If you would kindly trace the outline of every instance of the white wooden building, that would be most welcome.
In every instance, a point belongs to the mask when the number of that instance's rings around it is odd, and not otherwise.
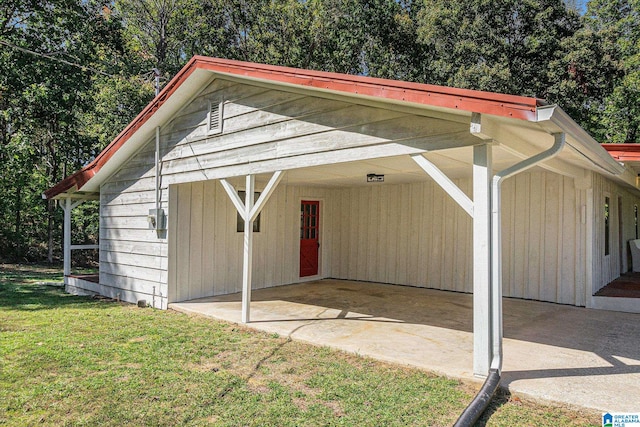
[[[194,57],[120,135],[90,164],[47,191],[43,196],[60,200],[68,215],[78,201],[100,197],[100,283],[70,277],[70,232],[65,243],[65,280],[70,290],[93,292],[133,302],[143,299],[164,310],[168,303],[243,291],[243,320],[250,321],[250,290],[322,278],[359,280],[474,293],[474,372],[485,374],[501,340],[500,291],[504,296],[607,309],[639,310],[634,300],[593,297],[596,291],[630,269],[628,240],[637,238],[637,209],[640,199],[634,166],[618,162],[558,107],[530,98],[201,57]]]

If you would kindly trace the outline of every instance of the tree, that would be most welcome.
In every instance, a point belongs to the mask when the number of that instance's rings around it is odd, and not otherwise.
[[[640,135],[640,0],[622,0],[614,1],[592,0],[588,5],[586,19],[586,26],[600,36],[606,52],[611,56],[611,60],[618,66],[619,73],[612,74],[613,88],[604,99],[601,127],[604,132],[602,136],[609,142],[638,142]]]
[[[638,19],[640,12],[640,0],[621,0],[615,1],[593,0],[587,4],[587,12],[583,18],[583,27],[573,35],[562,42],[562,54],[557,57],[549,71],[554,76],[555,82],[551,89],[550,100],[560,104],[586,129],[600,142],[637,142],[639,137],[640,121],[640,23]]]
[[[58,0],[53,1],[3,2],[0,8],[0,41],[2,48],[0,55],[0,104],[1,108],[0,189],[2,200],[0,211],[0,253],[15,259],[41,259],[48,252],[49,261],[53,260],[55,243],[60,241],[61,214],[52,201],[42,201],[41,192],[92,159],[102,149],[99,139],[87,132],[82,119],[94,106],[92,92],[96,81],[108,74],[108,60],[117,40],[112,37],[117,31],[119,23],[107,19],[103,5],[90,1]]]
[[[420,42],[426,47],[427,57],[422,59],[427,63],[426,80],[431,83],[521,95],[545,97],[551,83],[547,71],[547,64],[559,48],[562,40],[572,35],[579,27],[579,17],[559,0],[528,1],[510,0],[489,1],[485,0],[425,0],[424,5],[418,15],[419,23],[417,32]]]

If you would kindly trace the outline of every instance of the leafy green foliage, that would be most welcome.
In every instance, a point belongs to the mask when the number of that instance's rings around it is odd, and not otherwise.
[[[151,86],[131,83],[138,79],[123,50],[121,22],[111,18],[107,7],[94,2],[64,1],[3,2],[0,8],[0,41],[4,42],[0,55],[0,190],[2,200],[0,208],[0,257],[11,259],[53,259],[60,247],[62,214],[52,201],[43,201],[41,195],[43,191],[93,159],[150,98]],[[98,239],[94,230],[76,227],[82,241]],[[126,99],[119,93],[126,93],[130,96]]]
[[[429,56],[427,76],[430,82],[445,85],[529,96],[545,97],[550,83],[546,72],[548,60],[553,57],[565,37],[572,35],[579,25],[578,15],[566,8],[562,2],[550,0],[536,2],[512,0],[488,1],[480,0],[459,0],[454,2],[439,0],[427,0],[419,15],[420,23],[418,30],[419,40],[428,48]]]
[[[591,0],[587,6],[587,12],[582,20],[583,25],[574,35],[562,41],[562,55],[558,56],[553,64],[552,71],[556,73],[554,85],[549,96],[550,100],[560,103],[570,114],[598,140],[602,142],[638,142],[640,125],[640,39],[640,2],[636,0],[607,1],[603,0]]]

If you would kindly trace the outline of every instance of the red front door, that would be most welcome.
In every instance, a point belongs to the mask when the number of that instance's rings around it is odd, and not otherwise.
[[[301,203],[300,241],[300,277],[313,276],[318,274],[319,244],[319,224],[320,218],[319,205],[319,201],[303,201]]]

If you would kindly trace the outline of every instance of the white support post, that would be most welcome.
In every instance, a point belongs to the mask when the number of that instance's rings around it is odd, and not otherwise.
[[[64,221],[63,230],[64,234],[63,241],[63,273],[65,278],[70,275],[71,269],[71,207],[72,203],[70,198],[66,198],[64,201],[64,205],[62,205],[64,213]]]
[[[254,221],[251,217],[251,212],[254,203],[255,179],[255,175],[248,175],[246,178],[244,212],[243,216],[244,220],[243,269],[242,305],[242,323],[250,323],[250,309],[252,278],[252,261],[253,239],[253,225]]]
[[[474,375],[483,377],[488,374],[491,362],[491,346],[492,342],[491,331],[491,296],[490,285],[491,273],[490,269],[491,263],[490,229],[491,213],[490,205],[491,201],[492,155],[490,143],[473,147],[473,279],[473,335],[474,339],[473,366]]]
[[[253,207],[250,210],[250,217],[252,221],[256,221],[255,220],[275,190],[282,178],[284,173],[283,171],[276,171],[272,176]]]
[[[244,221],[243,257],[242,308],[242,323],[250,323],[250,311],[251,291],[252,275],[253,225],[255,220],[275,190],[282,178],[284,173],[283,171],[276,171],[270,179],[258,200],[254,203],[255,181],[255,175],[250,175],[246,176],[245,198],[244,203],[240,198],[235,188],[225,179],[220,179],[222,186]]]
[[[71,274],[71,251],[72,247],[71,240],[71,213],[73,209],[83,202],[83,200],[77,200],[73,203],[71,198],[66,198],[61,206],[64,212],[63,241],[63,273],[65,278]]]

